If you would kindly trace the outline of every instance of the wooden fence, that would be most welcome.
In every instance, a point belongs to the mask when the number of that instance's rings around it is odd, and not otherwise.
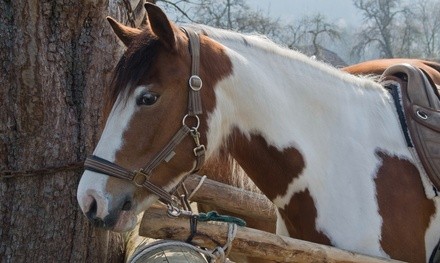
[[[238,227],[235,238],[232,243],[232,251],[237,254],[282,262],[299,262],[303,263],[312,262],[356,263],[363,262],[373,263],[400,262],[395,260],[377,258],[359,254],[327,246],[277,235],[246,227]],[[193,197],[193,201],[211,204],[221,208],[238,214],[251,215],[259,219],[275,222],[275,213],[273,207],[264,196],[252,192],[235,189],[234,187],[206,179],[202,186]],[[139,228],[139,235],[157,239],[164,239],[185,241],[190,234],[189,216],[171,217],[167,214],[165,207],[154,206],[145,212]],[[221,244],[226,244],[228,235],[228,224],[221,222],[197,222],[197,233],[194,237],[192,242],[201,247],[212,249],[218,246],[213,240]],[[195,188],[200,180],[200,176],[193,175],[186,180],[187,187],[190,191]]]

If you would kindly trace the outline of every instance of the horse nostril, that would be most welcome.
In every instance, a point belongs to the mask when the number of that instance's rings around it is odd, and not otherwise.
[[[97,209],[97,203],[96,199],[92,197],[93,199],[90,205],[89,209],[90,210],[86,212],[86,216],[91,220],[92,220],[96,217]]]
[[[93,225],[95,227],[104,227],[105,225],[105,224],[104,220],[96,216],[97,212],[97,202],[95,198],[94,197],[90,205],[89,211],[86,212],[86,215],[89,220]]]
[[[115,226],[118,221],[121,211],[130,211],[133,207],[133,203],[131,198],[124,198],[122,202],[118,202],[119,205],[110,209],[108,209],[108,205],[105,201],[101,202],[97,202],[101,199],[96,198],[89,194],[88,204],[89,202],[88,211],[84,213],[94,227],[98,227],[108,229],[110,229]],[[100,211],[105,209],[109,211],[104,215]]]
[[[121,209],[123,211],[129,211],[132,207],[132,202],[129,200],[127,200],[123,205]]]

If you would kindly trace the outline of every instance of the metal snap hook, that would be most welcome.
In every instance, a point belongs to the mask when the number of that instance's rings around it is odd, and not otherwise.
[[[174,218],[178,217],[182,214],[182,210],[170,204],[168,204],[167,207],[167,213],[169,217],[173,217]]]

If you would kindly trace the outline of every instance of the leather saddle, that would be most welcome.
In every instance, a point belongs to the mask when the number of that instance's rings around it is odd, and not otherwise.
[[[429,178],[438,191],[440,188],[440,100],[439,91],[432,79],[426,72],[409,64],[398,64],[392,66],[385,70],[380,80],[384,86],[391,85],[397,86],[399,92],[396,105],[399,104],[405,118],[401,118],[401,123],[405,133],[406,133],[408,145],[414,147],[425,170]],[[404,130],[406,125],[407,131]]]

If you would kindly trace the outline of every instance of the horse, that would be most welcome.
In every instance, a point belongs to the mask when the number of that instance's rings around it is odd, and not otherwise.
[[[109,88],[109,103],[113,106],[93,156],[89,158],[77,190],[77,198],[81,209],[96,226],[120,232],[131,230],[136,225],[136,215],[147,209],[159,199],[171,205],[169,194],[187,174],[199,169],[204,160],[215,158],[220,152],[230,154],[258,187],[277,207],[277,234],[328,245],[364,254],[413,262],[426,262],[437,245],[440,231],[439,199],[424,171],[406,144],[391,95],[379,84],[368,78],[361,78],[348,74],[294,51],[283,48],[264,38],[198,25],[189,25],[183,29],[176,26],[158,6],[146,4],[148,22],[143,30],[129,28],[110,19],[114,32],[128,48],[116,66],[113,81]]]
[[[367,74],[376,75],[382,75],[383,72],[392,65],[405,63],[421,69],[427,73],[431,78],[436,85],[440,85],[440,64],[436,62],[432,61],[418,59],[400,58],[393,58],[389,59],[379,59],[367,61],[353,65],[342,68],[342,70],[356,75],[369,75]]]

